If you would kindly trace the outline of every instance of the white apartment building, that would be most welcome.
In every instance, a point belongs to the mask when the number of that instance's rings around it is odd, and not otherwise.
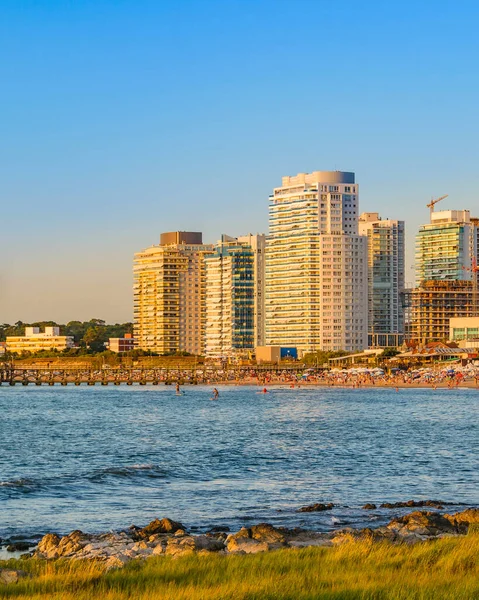
[[[74,347],[74,337],[61,335],[59,326],[46,326],[44,332],[40,332],[40,327],[25,327],[25,336],[7,336],[6,341],[6,350],[11,353],[21,354],[27,352],[35,353],[44,350],[48,351],[53,350],[60,351]]]
[[[266,244],[265,291],[265,337],[267,345],[294,346],[302,353],[320,350],[360,350],[367,346],[368,301],[367,286],[367,238],[358,234],[358,216],[359,192],[354,173],[317,171],[309,174],[301,173],[293,177],[282,177],[282,187],[275,188],[270,198],[269,217],[270,229]]]
[[[404,337],[387,334],[404,334],[404,315],[402,295],[405,283],[405,228],[404,221],[386,219],[382,220],[376,211],[375,213],[362,213],[359,218],[359,234],[367,237],[368,247],[368,316],[370,345],[374,347],[381,346],[396,346],[402,343]]]

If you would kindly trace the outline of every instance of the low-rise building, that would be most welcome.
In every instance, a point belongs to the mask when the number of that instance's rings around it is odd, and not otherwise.
[[[109,338],[108,347],[109,350],[116,353],[127,352],[133,350],[135,346],[135,341],[131,333],[126,333],[123,338]]]
[[[40,327],[26,327],[24,336],[7,336],[6,341],[6,350],[10,353],[22,354],[26,352],[33,353],[41,351],[49,351],[53,350],[62,351],[74,347],[74,340],[73,336],[68,336],[60,335],[60,328],[56,326],[46,326],[44,332],[40,332]]]
[[[298,357],[297,348],[293,347],[269,346],[259,346],[255,348],[256,360],[258,364],[264,363],[279,362],[282,360],[297,360]]]
[[[451,341],[456,343],[461,348],[479,348],[479,317],[473,316],[474,317],[451,318],[449,328]]]

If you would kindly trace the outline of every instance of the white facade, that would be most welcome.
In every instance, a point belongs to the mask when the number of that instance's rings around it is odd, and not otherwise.
[[[320,350],[359,350],[367,347],[367,240],[358,234],[358,186],[353,173],[316,171],[310,174],[301,173],[294,177],[283,177],[282,186],[275,189],[270,198],[270,232],[266,244],[265,299],[265,336],[267,345],[294,346],[302,353]]]
[[[368,309],[369,333],[373,336],[379,334],[404,333],[404,313],[401,298],[405,283],[405,230],[404,221],[392,220],[382,220],[378,213],[361,213],[359,220],[359,234],[367,237],[368,245]]]
[[[66,336],[60,335],[60,328],[57,326],[46,326],[44,332],[40,332],[39,327],[25,327],[25,336],[7,336],[6,341],[6,348],[8,352],[20,354],[27,352],[33,353],[45,350],[46,351],[54,350],[61,351],[74,347],[74,340],[73,336]]]

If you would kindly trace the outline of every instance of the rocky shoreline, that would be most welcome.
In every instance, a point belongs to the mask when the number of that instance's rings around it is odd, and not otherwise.
[[[121,567],[131,560],[147,558],[151,556],[165,556],[176,557],[193,554],[203,555],[212,553],[229,554],[251,554],[285,548],[301,548],[313,546],[333,546],[355,540],[383,541],[412,544],[428,540],[467,534],[471,525],[479,523],[479,508],[469,508],[463,511],[451,514],[428,510],[417,510],[392,519],[386,526],[359,529],[345,528],[325,533],[298,528],[274,527],[266,522],[249,527],[243,527],[235,533],[213,530],[204,534],[192,534],[180,523],[167,518],[156,519],[143,528],[134,526],[122,531],[96,534],[90,534],[76,530],[62,537],[54,533],[49,533],[42,538],[33,552],[21,555],[24,560],[34,558],[47,560],[68,559],[83,559],[103,562],[106,570]],[[397,507],[442,507],[443,503],[436,501],[410,501],[393,505]],[[299,510],[330,510],[331,504],[316,504]],[[365,509],[374,505],[365,505]]]

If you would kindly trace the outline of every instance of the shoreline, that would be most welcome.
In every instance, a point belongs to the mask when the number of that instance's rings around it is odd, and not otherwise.
[[[253,554],[286,548],[331,547],[357,540],[398,544],[414,544],[440,538],[464,536],[468,533],[470,526],[477,527],[479,523],[479,507],[472,507],[451,514],[445,510],[446,506],[436,501],[407,502],[396,503],[397,508],[411,508],[416,509],[401,516],[395,516],[384,526],[359,528],[343,527],[334,531],[324,532],[297,527],[275,527],[267,522],[240,528],[234,532],[217,527],[205,533],[193,533],[181,523],[168,518],[156,519],[143,527],[133,525],[125,529],[92,534],[76,530],[64,536],[48,532],[35,547],[31,543],[28,553],[20,555],[23,560],[38,559],[46,560],[69,559],[85,559],[99,561],[105,564],[106,569],[119,568],[135,559],[143,559],[153,556],[167,556],[176,557],[194,554]],[[326,511],[331,505],[318,504],[302,508],[298,512]]]
[[[258,528],[267,530],[271,535],[284,538],[282,547],[321,545],[329,546],[338,543],[346,536],[356,538],[371,537],[377,539],[412,542],[430,538],[442,533],[459,535],[465,533],[470,523],[479,523],[479,507],[475,505],[435,500],[411,500],[404,502],[375,504],[367,503],[361,507],[365,514],[375,515],[378,510],[386,511],[383,519],[374,518],[375,524],[370,521],[366,526],[358,524],[350,526],[338,519],[336,528],[317,524],[313,528],[302,520],[301,515],[313,513],[332,514],[333,509],[341,509],[340,505],[318,503],[301,507],[295,511],[298,515],[298,524],[282,525],[267,523],[243,524],[238,531],[233,531],[226,525],[204,527],[198,526],[187,526],[168,518],[156,519],[143,528],[134,525],[124,528],[86,533],[78,529],[62,534],[50,532],[36,536],[18,535],[0,540],[0,561],[15,558],[95,558],[106,558],[117,553],[113,550],[120,543],[132,546],[133,554],[128,558],[134,558],[138,549],[148,550],[147,546],[134,546],[137,541],[148,541],[152,550],[160,541],[165,547],[170,539],[188,539],[187,547],[198,549],[196,539],[211,550],[204,538],[213,538],[222,542],[224,547],[215,546],[214,551],[223,550],[227,553],[239,551],[236,543],[230,548],[229,541],[244,538],[260,540],[260,535],[252,535]],[[151,553],[162,554],[159,550],[155,552],[143,552],[145,556]],[[422,522],[418,532],[417,519]],[[413,527],[407,525],[412,518]],[[91,545],[99,544],[95,551]],[[432,527],[433,531],[427,531],[427,527]],[[157,534],[163,534],[159,537],[151,538]],[[241,548],[248,554],[248,549]],[[261,551],[258,546],[255,551]]]

